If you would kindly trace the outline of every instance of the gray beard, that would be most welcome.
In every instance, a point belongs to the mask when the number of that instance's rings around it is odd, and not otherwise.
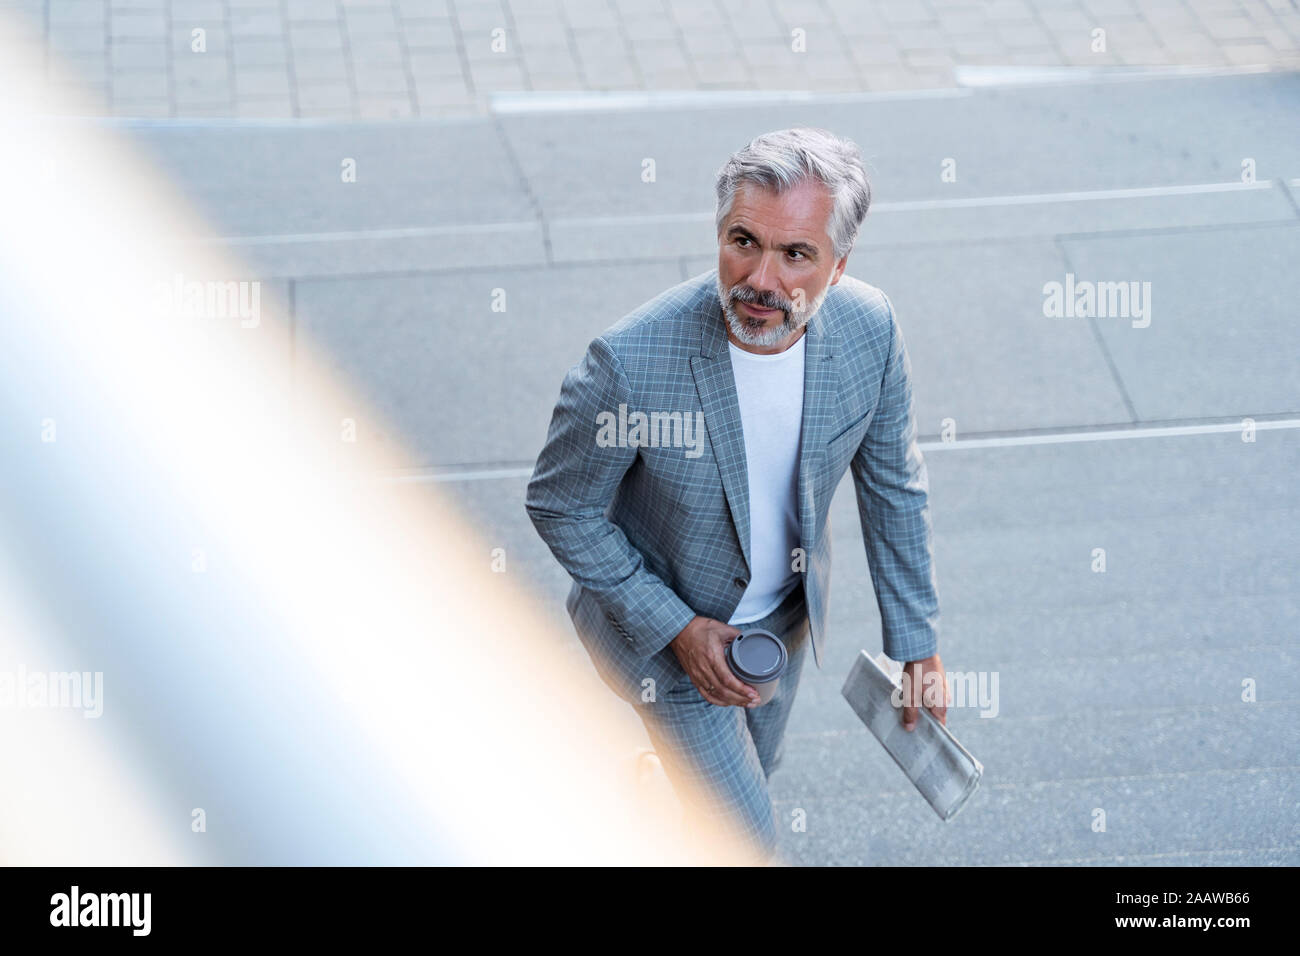
[[[745,344],[760,347],[770,347],[778,344],[803,328],[819,310],[830,288],[829,284],[804,312],[788,310],[782,323],[776,327],[756,332],[750,321],[738,313],[722,283],[719,272],[716,282],[718,296],[727,325],[737,340]]]

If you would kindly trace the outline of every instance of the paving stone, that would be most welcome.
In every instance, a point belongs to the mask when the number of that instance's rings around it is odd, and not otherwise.
[[[529,76],[530,89],[538,91],[575,91],[585,89],[585,84],[576,70],[571,73],[543,73],[531,72]]]
[[[1234,43],[1224,45],[1221,50],[1231,64],[1239,65],[1268,64],[1273,58],[1275,51],[1271,45],[1265,42],[1245,42],[1240,44]]]
[[[167,101],[169,97],[169,81],[166,74],[151,70],[115,72],[110,79],[114,100],[156,100]]]
[[[303,23],[291,25],[288,34],[289,42],[294,49],[308,50],[312,49],[339,50],[343,49],[343,34],[338,24],[333,22],[322,22],[320,23]]]
[[[413,103],[409,95],[387,94],[366,94],[358,96],[358,118],[365,120],[409,119],[415,115]]]
[[[279,37],[285,33],[285,25],[278,10],[266,10],[232,10],[229,19],[229,29],[233,36],[262,37]]]
[[[287,63],[288,53],[282,40],[263,38],[261,39],[240,39],[231,43],[231,58],[237,71],[245,68],[256,67],[277,66]]]
[[[405,94],[409,87],[408,75],[398,65],[390,68],[359,70],[354,71],[354,83],[359,95],[364,94]]]
[[[163,69],[160,38],[177,63],[191,56],[229,57],[236,73],[250,71],[235,87],[241,97],[279,102],[286,92],[281,81],[269,79],[284,70],[291,95],[299,84],[352,84],[360,74],[362,91],[377,94],[373,112],[384,112],[384,96],[410,94],[397,80],[406,71],[458,112],[465,104],[445,81],[470,65],[474,89],[529,89],[538,79],[557,88],[780,89],[797,82],[808,88],[904,89],[953,84],[951,64],[1107,66],[1261,64],[1282,71],[1300,66],[1300,11],[1291,0],[875,0],[729,0],[648,4],[626,0],[542,0],[510,3],[433,0],[228,0],[50,0],[48,49],[79,62],[79,74],[103,81],[109,69]],[[206,53],[191,51],[192,28],[206,29]],[[505,28],[506,55],[492,51],[492,30]],[[447,61],[440,67],[416,66],[417,54],[429,53]],[[791,30],[804,30],[806,54],[791,50]],[[44,20],[46,6],[34,1],[16,6]],[[1106,50],[1092,52],[1092,32],[1105,29]]]
[[[236,98],[235,109],[236,115],[242,118],[290,118],[294,116],[294,112],[291,100],[287,95],[282,97],[260,96],[253,98]]]
[[[108,8],[104,3],[91,0],[82,0],[82,2],[71,2],[63,1],[48,3],[48,20],[51,26],[73,25],[102,28],[106,22]]]
[[[186,21],[192,21],[199,24],[206,22],[224,22],[227,17],[227,12],[220,0],[172,0],[171,9],[171,19],[174,24]]]
[[[1051,36],[1046,30],[1034,23],[1023,23],[1018,22],[1000,25],[995,33],[1010,50],[1040,50],[1052,46]]]
[[[169,52],[165,44],[157,41],[139,41],[135,42],[121,42],[113,45],[110,49],[111,64],[114,70],[152,70],[165,71],[169,58]]]
[[[336,82],[323,83],[299,84],[297,98],[299,110],[316,109],[345,109],[350,112],[352,108],[352,91],[346,84]]]
[[[119,116],[149,118],[166,118],[172,116],[172,105],[167,99],[145,98],[136,99],[128,98],[114,98],[112,102],[113,113]]]
[[[1220,17],[1215,16],[1203,18],[1205,28],[1209,35],[1218,41],[1226,41],[1253,38],[1259,37],[1262,26],[1244,16]]]
[[[164,18],[147,12],[114,13],[109,22],[108,38],[110,43],[119,39],[150,39],[166,37],[166,22]]]
[[[109,45],[101,28],[76,25],[51,30],[49,37],[50,49],[62,54],[86,51],[105,51]]]
[[[417,21],[404,21],[401,33],[408,48],[432,47],[437,48],[456,48],[456,35],[446,21],[419,20]]]
[[[289,97],[290,77],[287,69],[269,69],[253,70],[249,69],[235,72],[235,94],[237,99],[248,100],[283,97],[287,101]]]

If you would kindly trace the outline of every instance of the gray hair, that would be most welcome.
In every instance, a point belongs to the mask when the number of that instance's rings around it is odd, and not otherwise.
[[[871,198],[871,192],[859,147],[851,141],[819,128],[798,127],[762,134],[730,157],[718,172],[716,182],[717,203],[716,229],[720,233],[738,188],[743,183],[749,183],[782,193],[803,182],[816,178],[827,187],[832,197],[832,209],[827,231],[831,239],[836,260],[848,254],[856,240],[859,228],[867,213]]]

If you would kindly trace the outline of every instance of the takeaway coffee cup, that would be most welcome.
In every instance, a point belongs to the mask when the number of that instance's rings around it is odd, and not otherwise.
[[[765,704],[775,695],[780,678],[787,666],[788,654],[783,642],[772,632],[761,629],[752,629],[741,633],[728,644],[726,651],[726,660],[732,671],[739,679],[754,687],[759,695],[759,704]]]

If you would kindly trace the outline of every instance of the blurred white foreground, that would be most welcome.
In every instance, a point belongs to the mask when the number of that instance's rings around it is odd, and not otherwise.
[[[0,183],[0,443],[0,673],[24,674],[25,696],[43,674],[102,674],[101,716],[11,693],[0,715],[6,782],[0,790],[0,861],[10,864],[311,864],[744,862],[730,835],[684,841],[676,808],[639,797],[628,760],[636,746],[607,691],[551,654],[558,640],[537,632],[538,614],[507,574],[490,573],[490,551],[426,485],[398,496],[366,476],[410,464],[345,439],[372,415],[343,385],[315,372],[309,342],[289,343],[278,304],[261,295],[257,320],[188,313],[165,289],[254,278],[204,245],[164,242],[203,228],[107,124],[44,117],[70,108],[40,100],[40,82],[16,74],[13,44],[34,42],[0,21],[0,114],[9,162]]]

